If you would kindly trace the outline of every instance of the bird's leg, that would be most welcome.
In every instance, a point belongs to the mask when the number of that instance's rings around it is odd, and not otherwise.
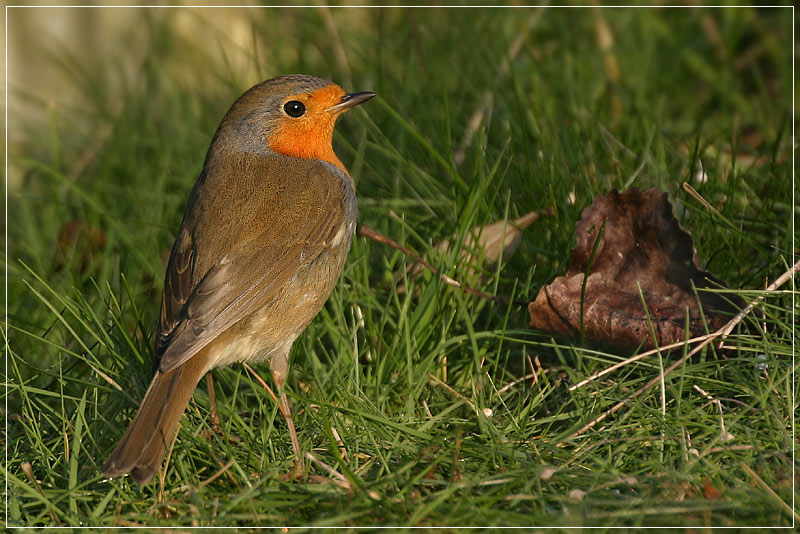
[[[222,430],[220,424],[220,418],[217,411],[212,371],[210,369],[206,374],[206,383],[209,397],[210,411],[210,425],[212,430],[217,434],[222,435]]]
[[[296,479],[299,480],[305,478],[304,458],[294,424],[290,405],[284,390],[284,385],[288,369],[288,361],[289,351],[287,347],[287,350],[273,356],[269,366],[277,389],[279,393],[279,408],[286,421],[290,435],[293,450],[295,457],[295,464],[291,471],[284,478],[288,480]]]
[[[300,480],[305,477],[304,460],[303,455],[295,428],[291,411],[286,394],[282,392],[280,398],[281,409],[287,423],[295,457],[295,462],[291,472],[285,477],[290,480],[293,479]]]

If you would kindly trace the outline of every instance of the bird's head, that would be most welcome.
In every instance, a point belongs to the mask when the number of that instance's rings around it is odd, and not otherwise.
[[[215,140],[226,139],[227,149],[262,152],[266,149],[288,156],[310,159],[316,158],[333,164],[345,170],[332,148],[333,133],[336,120],[343,112],[375,96],[372,92],[347,93],[338,85],[327,80],[307,75],[286,75],[265,81],[251,88],[235,102],[223,120]]]

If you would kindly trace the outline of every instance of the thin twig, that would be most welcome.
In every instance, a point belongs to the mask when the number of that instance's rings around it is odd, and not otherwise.
[[[359,476],[363,472],[369,468],[373,463],[375,463],[376,458],[374,457],[369,457],[367,461],[365,462],[359,467],[354,471],[354,475]]]
[[[340,455],[345,462],[349,461],[348,458],[347,451],[341,438],[337,430],[333,425],[330,428],[340,452]]]
[[[720,400],[715,398],[695,383],[692,387],[718,408],[720,416],[720,440],[724,442],[734,439],[734,436],[727,431],[724,422],[724,414],[722,404]]]
[[[277,404],[285,418],[285,414],[283,412],[283,410],[277,396],[259,374],[258,374],[245,362],[243,365],[268,393]]]
[[[592,375],[569,387],[567,391],[573,391],[611,372],[624,366],[655,354],[661,351],[665,351],[703,341],[716,337],[716,333],[712,333],[667,345],[638,354],[602,370]]]
[[[418,254],[406,247],[372,229],[371,227],[362,224],[359,230],[359,235],[389,246],[398,250],[409,256],[425,268],[438,276],[447,284],[460,289],[467,293],[489,300],[506,305],[511,304],[518,306],[528,306],[528,301],[513,301],[474,289],[467,286],[438,270],[425,260]]]
[[[718,446],[712,447],[703,453],[699,455],[699,458],[705,457],[706,455],[721,452],[735,451],[752,450],[758,450],[755,446],[751,445],[732,445],[728,446]]]
[[[452,394],[467,404],[471,409],[477,413],[477,407],[471,401],[444,382],[433,374],[428,374],[429,379],[439,385]]]
[[[308,451],[305,456],[313,463],[320,467],[329,474],[332,478],[315,475],[308,477],[316,483],[329,483],[346,490],[351,497],[354,495],[354,489],[349,480],[330,466],[319,459]]]
[[[667,375],[682,365],[711,342],[718,338],[725,339],[744,318],[767,296],[759,295],[724,326],[709,336],[702,342],[664,371],[663,376]],[[573,433],[563,440],[555,445],[560,447],[566,442],[582,434],[618,411],[661,380],[661,372],[659,375],[602,414]],[[770,285],[767,290],[771,291],[781,286],[793,277],[800,269],[800,260]]]
[[[535,370],[534,372],[527,374],[512,381],[508,383],[495,392],[499,396],[509,389],[522,382],[530,378],[535,379],[538,374]]]
[[[227,472],[236,460],[232,459],[213,475],[199,484],[198,489],[200,489],[204,487],[212,482]]]
[[[423,407],[427,416],[432,419],[433,417],[432,413],[430,410],[429,406],[428,406],[426,401],[423,398],[422,403]]]
[[[615,370],[635,362],[655,354],[661,351],[666,351],[688,345],[707,340],[707,339],[717,337],[717,333],[711,333],[677,342],[657,348],[635,355],[602,370],[592,375],[569,387],[567,391],[574,391],[591,382]],[[788,294],[788,291],[772,291],[772,295]],[[734,348],[722,344],[719,349]]]
[[[686,182],[682,184],[683,189],[706,208],[706,209],[719,218],[724,218],[720,212],[715,208],[696,191],[691,185]]]
[[[306,452],[306,457],[313,463],[320,467],[332,477],[337,483],[339,485],[347,489],[351,489],[351,485],[348,479],[343,475],[318,458],[310,452]]]
[[[228,479],[234,484],[241,489],[241,485],[237,480],[230,472],[229,469],[225,469],[225,465],[219,457],[212,450],[210,453],[212,457],[217,463],[222,471],[222,475],[223,474],[227,475]]]

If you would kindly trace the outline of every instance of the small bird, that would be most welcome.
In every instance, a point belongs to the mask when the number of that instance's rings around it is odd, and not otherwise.
[[[267,361],[280,395],[280,405],[288,425],[296,459],[301,462],[301,451],[283,386],[288,372],[290,347],[324,305],[342,271],[356,227],[357,207],[353,181],[331,147],[335,123],[341,113],[376,96],[373,92],[348,93],[330,81],[307,75],[286,75],[267,80],[249,89],[235,102],[224,117],[210,145],[201,173],[193,189],[167,265],[154,357],[154,376],[134,419],[104,465],[103,474],[114,477],[130,472],[136,483],[147,484],[157,472],[166,449],[200,379],[214,367],[235,363]]]

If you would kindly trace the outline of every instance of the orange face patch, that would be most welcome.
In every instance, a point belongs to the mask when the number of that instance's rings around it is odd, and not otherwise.
[[[272,150],[281,154],[308,159],[316,158],[333,164],[347,172],[345,168],[334,152],[332,146],[332,141],[335,122],[340,112],[333,111],[329,112],[325,110],[339,103],[346,92],[336,84],[332,84],[310,93],[303,93],[287,97],[281,105],[294,100],[301,102],[305,106],[306,110],[302,116],[294,118],[287,115],[281,122],[277,129],[269,140],[269,145]]]

